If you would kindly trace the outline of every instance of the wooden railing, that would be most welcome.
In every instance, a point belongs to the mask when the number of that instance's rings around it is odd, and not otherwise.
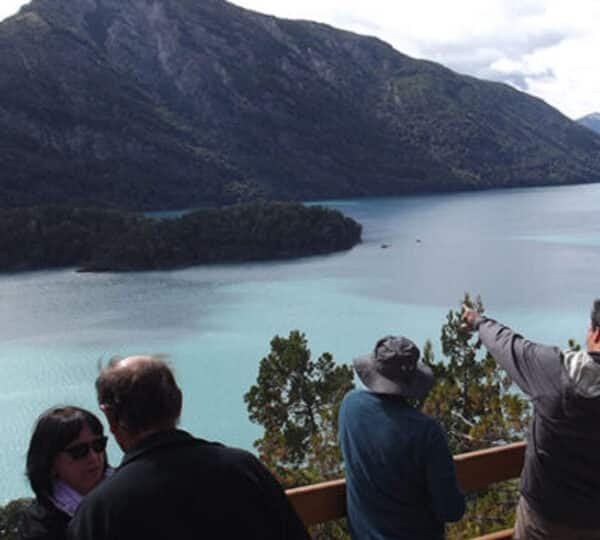
[[[458,455],[454,457],[457,477],[462,490],[467,493],[481,489],[494,483],[519,477],[523,464],[526,443],[520,442],[503,446]],[[287,495],[304,523],[309,526],[327,522],[345,517],[346,513],[345,488],[345,480],[341,479],[288,490]],[[512,537],[512,529],[480,538],[480,540],[498,540]]]

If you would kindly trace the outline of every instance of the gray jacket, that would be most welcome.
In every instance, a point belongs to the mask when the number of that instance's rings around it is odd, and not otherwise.
[[[532,400],[534,411],[529,433],[525,461],[520,484],[521,493],[533,509],[551,521],[577,528],[600,528],[600,354],[594,353],[567,351],[563,353],[559,348],[533,343],[496,321],[481,317],[476,324],[481,341],[518,387]]]

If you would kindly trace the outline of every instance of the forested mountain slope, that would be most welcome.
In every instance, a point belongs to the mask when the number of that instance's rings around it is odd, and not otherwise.
[[[600,113],[591,113],[577,120],[578,123],[587,127],[591,129],[597,133],[600,133]]]
[[[436,64],[407,57],[381,41],[310,22],[284,20],[248,11],[221,0],[34,0],[0,25],[0,206],[28,205],[42,202],[106,204],[138,209],[218,204],[261,197],[307,199],[477,188],[600,181],[600,138],[539,100],[504,85],[462,76]]]

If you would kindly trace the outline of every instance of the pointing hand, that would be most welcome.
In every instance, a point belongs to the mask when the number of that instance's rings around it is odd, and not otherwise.
[[[475,323],[480,315],[477,311],[473,309],[468,306],[463,304],[463,313],[461,317],[463,323],[461,327],[467,331],[471,331],[475,330]]]

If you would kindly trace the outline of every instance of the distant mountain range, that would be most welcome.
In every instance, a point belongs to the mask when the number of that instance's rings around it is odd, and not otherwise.
[[[600,133],[600,113],[591,113],[577,120],[577,122],[591,129],[597,133]]]
[[[411,59],[381,41],[310,22],[278,19],[239,8],[222,0],[34,0],[0,25],[0,207],[48,202],[105,204],[137,209],[189,207],[206,203],[219,204],[261,197],[296,199],[382,195],[466,189],[600,181],[600,136],[570,120],[540,100],[505,85],[459,75],[436,63]]]

